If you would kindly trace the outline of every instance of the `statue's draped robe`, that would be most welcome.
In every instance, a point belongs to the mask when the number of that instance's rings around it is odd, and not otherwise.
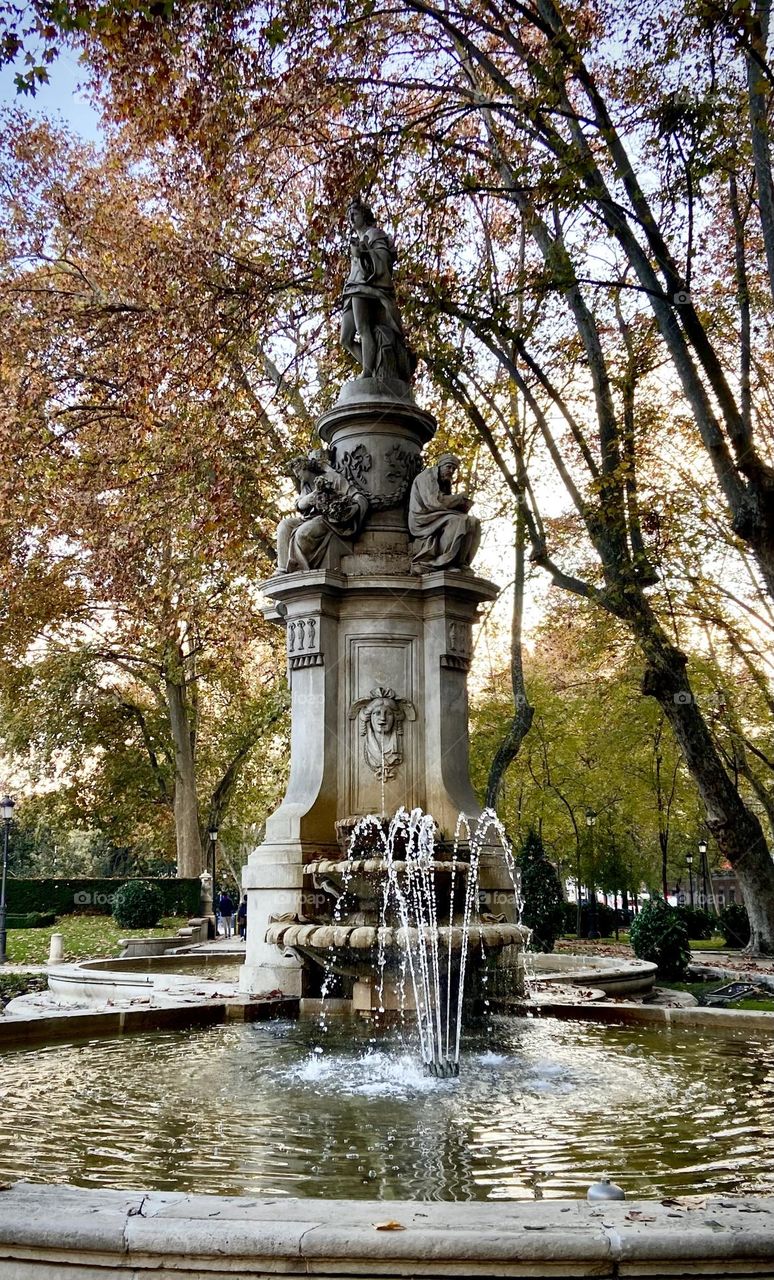
[[[356,297],[369,300],[373,305],[372,322],[377,351],[377,370],[384,370],[385,365],[394,365],[393,372],[407,380],[411,377],[412,370],[403,327],[396,299],[393,278],[393,269],[396,257],[395,247],[391,237],[382,229],[372,226],[366,228],[359,238],[359,248],[365,251],[364,257],[353,253],[350,272],[343,290],[343,311],[352,309],[352,299]]]
[[[412,566],[417,570],[439,569],[457,567],[467,568],[477,548],[480,537],[480,526],[477,518],[468,515],[464,509],[469,504],[464,495],[448,493],[440,486],[438,467],[434,466],[421,473],[415,480],[411,491],[408,518],[409,531],[414,541],[412,551]]]

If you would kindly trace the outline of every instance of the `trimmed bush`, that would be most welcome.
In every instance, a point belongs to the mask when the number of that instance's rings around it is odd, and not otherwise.
[[[521,919],[522,923],[532,930],[529,949],[546,953],[553,951],[557,937],[561,935],[564,922],[564,901],[559,877],[555,867],[546,857],[541,837],[530,828],[518,860],[521,877],[521,891],[524,902]]]
[[[685,923],[676,909],[670,907],[660,898],[653,898],[642,909],[630,926],[629,937],[636,957],[657,963],[659,976],[669,979],[680,979],[685,975],[690,959],[688,933]]]
[[[706,911],[700,908],[687,906],[682,906],[675,909],[685,924],[690,939],[699,940],[706,940],[712,937],[715,930],[715,919]]]
[[[156,926],[164,912],[164,897],[158,885],[148,881],[133,880],[126,883],[114,894],[112,915],[120,926],[133,929],[151,928]]]
[[[719,924],[727,947],[742,948],[749,943],[751,933],[749,919],[746,909],[741,903],[731,903],[719,913]]]
[[[114,894],[128,881],[128,877],[109,878],[67,878],[9,879],[7,883],[8,905],[9,913],[16,915],[53,912],[55,916],[90,913],[111,915]],[[181,879],[145,877],[145,882],[157,885],[164,898],[164,915],[192,916],[198,914],[200,906],[201,884],[198,878]]]

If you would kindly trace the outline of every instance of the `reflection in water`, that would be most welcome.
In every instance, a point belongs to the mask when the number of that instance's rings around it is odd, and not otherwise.
[[[774,1042],[703,1034],[501,1019],[493,1043],[465,1042],[460,1080],[428,1079],[397,1033],[376,1039],[368,1028],[352,1022],[326,1036],[326,1053],[320,1052],[314,1023],[277,1023],[151,1034],[2,1054],[0,1097],[4,1120],[0,1177],[207,1193],[461,1200],[580,1196],[601,1173],[610,1173],[629,1193],[643,1196],[692,1192],[770,1190],[774,1187]]]

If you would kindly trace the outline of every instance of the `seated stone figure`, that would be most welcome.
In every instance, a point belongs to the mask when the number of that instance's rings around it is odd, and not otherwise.
[[[480,542],[481,528],[479,520],[470,513],[471,501],[465,494],[452,492],[452,483],[461,463],[454,455],[446,454],[433,466],[420,473],[414,481],[410,495],[408,521],[410,534],[413,539],[411,569],[418,574],[443,569],[465,570],[469,568]]]
[[[295,459],[291,468],[299,495],[296,502],[297,515],[284,518],[279,524],[277,532],[277,574],[322,567],[333,536],[349,540],[357,535],[368,508],[367,499],[343,476],[331,466],[326,450],[317,450],[308,456]]]

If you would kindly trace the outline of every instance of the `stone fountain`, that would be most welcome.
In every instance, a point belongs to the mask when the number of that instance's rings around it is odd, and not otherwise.
[[[340,989],[361,1010],[374,1007],[375,982],[366,975],[380,942],[378,906],[386,875],[388,815],[399,809],[433,815],[433,865],[445,911],[450,907],[447,883],[454,865],[464,864],[471,841],[457,830],[461,813],[474,828],[482,813],[469,778],[467,678],[479,606],[495,599],[499,588],[471,570],[481,531],[467,496],[453,490],[459,460],[448,454],[427,467],[422,452],[436,432],[436,420],[416,404],[410,383],[415,361],[404,334],[393,292],[394,245],[366,207],[356,200],[350,205],[351,269],[344,293],[342,343],[363,366],[359,376],[344,384],[335,405],[318,420],[320,447],[292,465],[297,492],[296,511],[281,522],[277,536],[277,571],[262,587],[268,600],[266,616],[285,629],[292,718],[289,780],[283,801],[267,821],[264,841],[251,855],[242,877],[248,896],[248,940],[240,987],[254,994],[276,989],[288,996],[319,997],[327,968],[353,980]],[[513,879],[498,842],[479,839],[475,945],[511,955],[521,946],[522,933],[515,921]],[[452,901],[449,928],[454,932],[456,906]]]

